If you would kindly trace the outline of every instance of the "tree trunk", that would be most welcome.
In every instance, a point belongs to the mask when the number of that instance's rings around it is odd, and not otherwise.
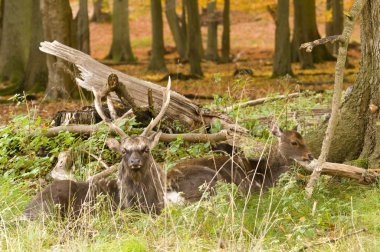
[[[303,43],[313,41],[319,39],[320,37],[317,27],[316,18],[315,0],[294,0],[294,26],[293,45],[292,47],[293,51],[293,55],[292,57],[295,62],[299,60],[303,69],[313,68],[315,63],[319,63],[325,60],[333,60],[334,58],[329,54],[325,45],[318,46],[311,52],[313,53],[308,53],[304,50],[299,50],[300,45]]]
[[[207,47],[205,57],[206,59],[214,61],[218,61],[219,57],[218,58],[217,37],[217,27],[216,6],[216,0],[214,0],[207,3],[207,10],[208,28]]]
[[[202,41],[200,25],[199,11],[198,6],[198,0],[187,0],[186,2],[187,10],[188,38],[189,57],[190,67],[190,74],[197,76],[203,76],[201,65],[202,53]]]
[[[0,79],[5,80],[9,80],[17,85],[21,82],[24,77],[25,66],[27,61],[30,37],[31,35],[30,29],[31,21],[31,1],[27,0],[21,0],[17,1],[11,0],[3,0],[4,15],[3,18],[1,42],[0,55]]]
[[[222,52],[221,61],[225,63],[230,61],[230,0],[224,0],[223,20],[223,25],[222,44]]]
[[[151,7],[152,27],[152,47],[149,66],[148,65],[148,69],[154,71],[167,71],[164,58],[164,52],[165,52],[163,36],[163,28],[162,9],[161,0],[151,0]]]
[[[277,14],[276,21],[275,46],[275,50],[273,64],[273,71],[272,76],[274,77],[279,76],[283,76],[287,74],[292,75],[291,62],[291,50],[290,39],[289,16],[289,0],[278,0]]]
[[[3,23],[4,7],[4,0],[0,0],[0,48],[1,46],[2,30]]]
[[[359,158],[368,163],[370,168],[380,167],[380,162],[379,158],[380,152],[380,130],[378,124],[379,110],[374,109],[372,113],[369,107],[372,104],[380,107],[380,77],[379,73],[380,65],[380,31],[378,28],[380,25],[380,1],[368,1],[363,9],[361,19],[361,38],[362,50],[361,67],[358,76],[351,92],[346,99],[342,106],[340,120],[334,136],[328,159],[335,162],[342,162],[348,160],[353,160]]]
[[[20,91],[29,91],[31,90],[36,91],[40,91],[45,89],[48,79],[48,72],[46,59],[46,55],[39,50],[40,42],[44,41],[44,38],[42,24],[42,20],[40,8],[40,0],[32,0],[32,18],[30,19],[31,25],[31,31],[32,35],[30,44],[28,62],[26,68],[25,77],[20,87]]]
[[[181,60],[185,60],[187,57],[186,52],[186,48],[185,31],[182,26],[181,28],[180,21],[180,20],[176,12],[176,0],[166,0],[165,10],[168,23],[173,36],[174,40],[179,56]]]
[[[342,33],[343,29],[343,0],[327,0],[326,3],[327,14],[326,31],[326,36],[338,35]],[[327,44],[326,46],[330,53],[336,55],[338,52],[338,47],[339,47],[337,43],[333,44]]]
[[[133,63],[137,61],[132,51],[130,39],[129,24],[129,19],[128,0],[119,0],[117,1],[113,1],[112,31],[113,35],[112,39],[112,43],[110,52],[107,58],[117,62]]]
[[[91,22],[102,22],[109,21],[110,19],[110,15],[107,13],[103,13],[102,10],[103,0],[94,0],[93,3],[93,14],[91,18]]]
[[[80,0],[79,3],[79,10],[77,16],[77,27],[76,32],[77,48],[81,51],[86,52],[84,53],[90,54],[90,39],[88,9],[88,1],[86,0]]]
[[[44,39],[50,41],[56,40],[66,45],[71,46],[72,44],[72,11],[68,0],[41,0],[41,9],[44,35]],[[72,67],[61,59],[51,56],[47,56],[48,78],[48,83],[45,92],[45,97],[48,99],[52,99],[76,97],[78,93],[78,89],[75,84],[70,74]]]

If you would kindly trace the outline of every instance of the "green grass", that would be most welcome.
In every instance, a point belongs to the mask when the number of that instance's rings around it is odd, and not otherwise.
[[[17,218],[35,190],[28,190],[27,184],[13,184],[5,179],[1,180],[0,191],[1,199],[0,214],[1,218],[0,231],[0,250],[25,251],[40,251],[48,249],[58,249],[64,251],[175,251],[205,251],[216,250],[222,246],[226,251],[247,250],[295,251],[305,245],[344,235],[363,228],[368,230],[348,237],[337,242],[313,247],[313,250],[350,251],[375,251],[379,244],[380,230],[380,190],[378,186],[363,186],[355,184],[351,181],[325,178],[321,180],[312,199],[304,199],[304,183],[295,179],[294,172],[285,176],[277,187],[261,196],[257,195],[247,199],[238,194],[234,186],[223,184],[218,185],[218,194],[201,202],[182,206],[168,206],[160,216],[151,216],[129,211],[119,211],[115,213],[108,211],[100,211],[93,215],[84,215],[78,221],[60,220],[51,220],[28,222],[17,222]]]
[[[48,219],[43,221],[24,222],[16,220],[37,190],[39,178],[45,178],[46,173],[50,170],[55,156],[61,151],[71,147],[99,155],[107,162],[118,159],[117,155],[104,148],[104,141],[107,136],[107,131],[99,132],[84,141],[64,132],[54,139],[48,139],[40,135],[28,138],[26,133],[31,128],[37,131],[43,123],[33,117],[23,116],[14,119],[12,123],[0,129],[1,172],[0,187],[0,250],[21,251],[40,251],[47,250],[70,251],[259,251],[297,251],[305,245],[315,244],[333,238],[338,238],[364,228],[367,230],[333,242],[313,246],[310,251],[380,251],[380,189],[378,185],[363,186],[347,179],[332,178],[323,176],[317,185],[312,199],[306,199],[304,195],[305,180],[297,179],[297,170],[284,175],[276,187],[260,195],[256,194],[248,198],[240,194],[235,186],[219,183],[216,196],[206,196],[202,202],[180,206],[167,206],[161,216],[151,216],[127,210],[113,212],[101,207],[97,208],[94,214],[85,214],[75,221],[71,220]],[[290,112],[299,110],[308,111],[317,107],[328,107],[331,95],[310,94],[290,101],[277,101],[254,107],[236,110],[230,114],[251,130],[252,135],[264,141],[270,136],[267,127],[259,118],[263,117],[276,116],[282,126],[291,127],[296,124],[293,118],[284,117],[285,111]],[[165,164],[166,169],[170,169],[173,164],[184,158],[210,155],[210,144],[188,144],[179,139],[168,146],[161,144],[153,153],[156,159]],[[76,176],[80,180],[102,169],[98,163],[90,160],[89,155],[78,152],[75,158]],[[211,107],[219,109],[232,104],[228,98],[217,97]],[[51,156],[48,161],[34,154],[41,147],[45,148]],[[134,120],[129,120],[126,125],[126,131],[136,133]],[[24,161],[14,162],[18,158],[32,162],[32,167],[25,167]],[[220,125],[214,124],[211,130],[218,131]],[[306,131],[310,128],[305,124],[302,130]]]

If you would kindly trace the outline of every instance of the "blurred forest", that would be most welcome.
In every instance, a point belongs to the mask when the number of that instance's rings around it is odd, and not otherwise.
[[[176,76],[173,89],[193,97],[209,97],[213,95],[228,96],[251,99],[261,97],[274,92],[290,92],[296,89],[322,90],[332,88],[331,75],[334,71],[334,56],[338,52],[330,46],[318,48],[310,55],[298,50],[299,44],[328,35],[338,34],[342,31],[343,13],[351,7],[352,1],[345,1],[336,7],[335,1],[296,1],[290,4],[284,0],[278,7],[275,1],[236,1],[232,3],[228,1],[199,1],[195,9],[196,20],[187,19],[186,13],[192,10],[182,1],[151,1],[162,11],[160,16],[150,12],[150,1],[105,1],[63,1],[57,6],[54,1],[45,1],[47,6],[39,6],[39,1],[26,4],[2,1],[2,21],[1,66],[0,75],[2,80],[0,94],[4,96],[25,91],[29,94],[37,95],[42,101],[60,98],[79,97],[78,91],[67,74],[59,78],[65,78],[58,85],[53,79],[51,64],[38,49],[39,42],[57,40],[91,54],[94,58],[136,77],[158,82],[169,73]],[[350,68],[357,66],[360,53],[358,25],[356,26],[352,39],[349,64]],[[240,73],[250,78],[245,85],[242,97],[237,97],[231,92],[225,93],[233,87],[234,75]],[[196,29],[192,32],[193,22],[200,22],[200,32]],[[352,82],[352,75],[349,69],[348,79]],[[8,17],[7,7],[14,14]],[[189,43],[190,39],[201,44]],[[279,32],[276,33],[276,19]]]

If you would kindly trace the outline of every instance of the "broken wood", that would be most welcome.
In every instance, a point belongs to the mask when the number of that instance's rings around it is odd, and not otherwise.
[[[72,153],[69,151],[65,151],[60,153],[59,154],[57,163],[51,172],[51,177],[55,180],[71,180],[76,181],[72,173],[72,172],[71,168],[73,164],[73,160]]]
[[[178,134],[174,134],[162,133],[160,137],[160,141],[167,142],[175,141],[180,135],[184,141],[189,142],[218,142],[227,140],[229,138],[229,134],[227,130],[223,130],[219,132],[211,134],[191,133]],[[48,130],[42,133],[44,136],[51,137],[57,136],[61,131],[67,131],[74,134],[78,134],[89,135],[94,133],[99,130],[102,124],[96,124],[94,125],[74,125],[60,126],[46,129]]]
[[[273,97],[269,97],[261,98],[245,102],[235,104],[226,108],[225,109],[224,111],[228,113],[229,112],[230,112],[236,108],[240,107],[241,108],[247,107],[250,106],[254,106],[262,104],[266,102],[274,101],[282,99],[284,99],[297,97],[301,94],[299,93],[290,93],[292,94],[285,95],[281,95]]]
[[[77,84],[83,88],[92,92],[95,90],[101,94],[107,93],[107,84],[109,75],[113,73],[117,75],[122,86],[126,89],[133,99],[137,106],[141,107],[148,106],[148,99],[146,98],[149,88],[152,89],[155,110],[159,111],[162,103],[162,92],[164,88],[156,84],[133,77],[104,65],[98,62],[86,54],[70,47],[64,45],[56,41],[50,42],[41,42],[40,50],[46,53],[56,56],[76,65],[80,73],[76,80]],[[218,119],[222,121],[224,125],[228,126],[228,130],[236,129],[234,121],[227,116],[204,109],[193,103],[185,97],[171,90],[171,100],[166,115],[171,120],[178,120],[187,127],[192,130],[201,127],[210,125],[213,119]],[[120,101],[119,97],[112,92],[111,96],[113,100]],[[238,126],[237,128],[241,129],[244,127]]]
[[[380,177],[380,173],[373,170],[369,170],[358,167],[348,165],[344,164],[325,162],[319,164],[318,160],[314,160],[309,163],[307,162],[295,161],[303,167],[309,172],[314,172],[317,168],[321,168],[320,169],[321,174],[326,175],[344,177],[352,179],[362,184],[367,184],[365,185],[371,184],[377,182]]]
[[[328,43],[332,43],[332,44],[338,41],[342,42],[340,41],[344,38],[340,35],[335,35],[331,36],[323,38],[310,42],[308,42],[301,44],[300,49],[305,49],[307,53],[308,52],[312,52],[312,51],[315,46],[322,45]]]

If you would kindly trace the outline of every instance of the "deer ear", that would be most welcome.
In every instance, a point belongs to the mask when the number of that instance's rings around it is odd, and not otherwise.
[[[298,124],[292,128],[293,131],[297,131],[298,133],[299,128],[299,124]]]
[[[148,137],[148,138],[150,141],[150,149],[152,149],[158,144],[160,137],[162,133],[160,130],[159,132],[157,132]]]
[[[283,131],[276,123],[272,125],[271,130],[272,134],[277,137],[280,138],[283,136]]]
[[[106,142],[106,144],[110,149],[119,153],[121,153],[120,146],[120,142],[114,138],[107,138],[105,144]]]

